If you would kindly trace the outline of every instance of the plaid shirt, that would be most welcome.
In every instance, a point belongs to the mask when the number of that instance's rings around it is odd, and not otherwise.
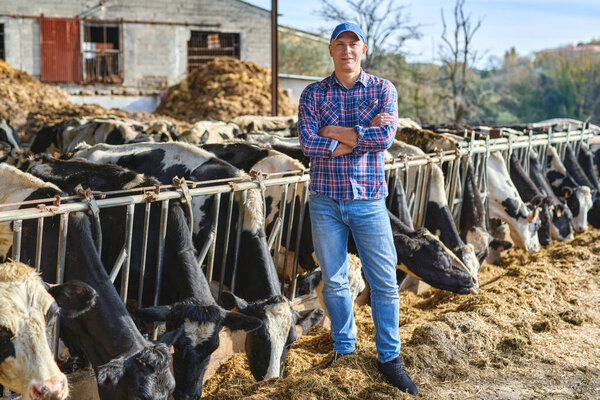
[[[388,193],[384,172],[384,150],[390,147],[394,139],[397,126],[397,92],[392,83],[361,71],[360,76],[351,89],[346,89],[333,74],[321,81],[309,85],[303,92],[300,99],[298,129],[299,138],[304,154],[310,158],[310,189],[334,199],[343,200],[368,200],[384,198]],[[339,142],[333,139],[318,136],[318,130],[329,125],[353,127],[357,134],[357,143],[350,154],[334,157],[332,155]],[[387,112],[394,117],[394,122],[382,127],[369,127],[370,122],[377,114]]]

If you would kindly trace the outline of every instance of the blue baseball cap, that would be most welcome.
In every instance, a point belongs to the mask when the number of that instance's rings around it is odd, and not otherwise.
[[[331,35],[330,41],[337,39],[340,34],[344,32],[349,31],[357,35],[358,38],[364,43],[365,43],[364,35],[360,27],[353,23],[349,22],[345,22],[336,26]]]

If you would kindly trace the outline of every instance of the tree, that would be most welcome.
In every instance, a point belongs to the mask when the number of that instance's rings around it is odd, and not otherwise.
[[[328,76],[333,69],[333,64],[327,50],[327,40],[322,38],[318,39],[305,34],[300,35],[291,30],[281,32],[279,61],[281,73],[322,77]]]
[[[409,25],[404,12],[405,6],[397,6],[395,0],[345,0],[346,6],[340,7],[331,0],[323,0],[321,8],[315,12],[326,20],[334,22],[349,21],[356,23],[362,29],[365,36],[365,41],[368,46],[367,53],[363,61],[363,69],[370,71],[375,67],[375,63],[386,50],[393,53],[398,52],[405,41],[411,39],[416,39],[421,36],[418,30],[419,25]]]
[[[443,8],[441,12],[443,27],[442,40],[444,44],[440,48],[440,57],[447,74],[446,79],[450,87],[451,97],[451,116],[456,126],[463,125],[469,112],[469,106],[467,103],[465,95],[469,81],[473,76],[468,66],[475,64],[477,57],[477,53],[470,47],[475,34],[480,27],[482,20],[480,19],[473,23],[470,15],[465,15],[463,8],[464,4],[464,0],[456,0],[454,8],[454,27],[451,38],[448,37],[448,29],[445,18]]]

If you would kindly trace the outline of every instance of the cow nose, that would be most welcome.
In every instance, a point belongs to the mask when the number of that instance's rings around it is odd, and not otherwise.
[[[29,388],[29,398],[33,400],[61,400],[66,398],[68,394],[68,385],[66,376],[63,374],[55,376],[38,384],[32,384]]]
[[[578,227],[575,229],[576,233],[581,233],[586,232],[587,228],[585,227]]]

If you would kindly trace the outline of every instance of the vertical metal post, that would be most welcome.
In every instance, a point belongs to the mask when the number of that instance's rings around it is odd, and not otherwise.
[[[284,223],[285,217],[287,202],[287,195],[289,187],[289,184],[286,184],[285,183],[280,205],[279,216]],[[274,257],[274,264],[277,269],[278,267],[279,257],[281,246],[283,231],[283,223],[281,228],[277,236]]]
[[[60,284],[64,282],[64,271],[65,263],[66,247],[68,228],[68,223],[69,213],[65,213],[60,215],[59,239],[58,244],[57,264],[56,277],[56,283]]]
[[[138,307],[142,308],[143,290],[144,287],[145,265],[147,257],[147,250],[149,230],[150,216],[151,211],[152,203],[146,201],[144,216],[144,223],[141,254],[140,266],[138,288]]]
[[[285,250],[283,266],[282,277],[281,292],[284,293],[284,288],[289,252],[291,241],[291,236],[293,225],[296,197],[297,193],[297,189],[298,183],[296,182],[294,186],[290,208],[288,215],[288,222],[285,245]]]
[[[293,263],[292,277],[293,277],[291,285],[289,299],[292,300],[294,299],[297,285],[297,280],[299,257],[300,245],[303,229],[303,225],[306,208],[308,201],[308,196],[309,192],[308,188],[308,184],[306,181],[303,185],[303,197],[300,210],[298,223],[298,227],[295,248],[294,265]]]
[[[272,113],[273,117],[278,115],[278,44],[278,24],[277,19],[278,15],[278,4],[277,0],[272,0],[271,21],[271,66],[272,64],[271,73],[271,81]]]
[[[221,193],[214,195],[213,212],[213,223],[211,228],[212,238],[212,244],[209,253],[209,257],[207,261],[206,276],[208,282],[211,282],[212,278],[214,265],[217,236],[218,223],[220,210],[220,207]]]
[[[546,148],[545,155],[542,162],[543,168],[543,172],[545,176],[547,172],[547,159],[548,149],[551,145],[552,135],[552,128],[549,128],[548,133],[547,140],[547,144]]]
[[[41,267],[42,246],[43,240],[43,236],[44,218],[39,218],[38,221],[36,240],[36,247],[35,268],[37,272],[39,272]]]
[[[13,223],[13,232],[12,255],[12,259],[17,262],[20,261],[21,244],[22,228],[22,220],[14,220]]]
[[[221,272],[219,281],[219,285],[218,298],[220,298],[223,290],[224,281],[225,277],[225,272],[227,265],[227,261],[228,247],[231,228],[233,208],[235,192],[231,191],[229,194],[228,210],[225,236],[222,256],[221,265]]]
[[[164,246],[166,237],[167,229],[168,218],[169,204],[169,200],[162,200],[161,209],[161,213],[159,231],[159,239],[157,251],[156,279],[154,298],[153,305],[155,306],[159,304],[160,298],[160,293],[162,285],[162,276],[164,257]]]
[[[237,271],[239,254],[239,250],[241,243],[241,237],[243,229],[245,210],[244,206],[246,202],[247,198],[247,190],[245,190],[240,193],[240,197],[238,217],[238,222],[234,254],[233,267],[232,278],[230,287],[231,293],[235,293],[235,282]]]
[[[123,302],[126,302],[128,293],[128,287],[129,275],[131,259],[131,253],[133,230],[134,214],[135,208],[135,204],[127,204],[126,217],[126,234],[125,236],[126,256],[121,276],[121,291],[120,291]]]

